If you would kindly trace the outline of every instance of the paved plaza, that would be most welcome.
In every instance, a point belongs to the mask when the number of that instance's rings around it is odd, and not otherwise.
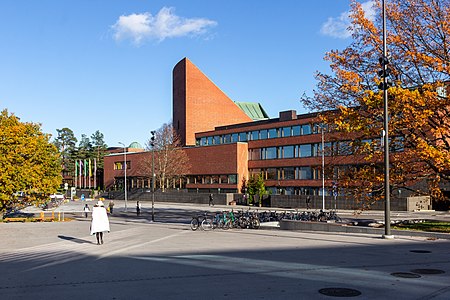
[[[143,214],[137,217],[132,206],[125,213],[122,202],[116,202],[115,214],[110,217],[111,232],[105,236],[104,245],[97,245],[94,237],[89,235],[90,219],[82,216],[81,211],[82,203],[69,203],[60,208],[71,221],[36,223],[0,223],[0,299],[233,299],[330,299],[335,297],[319,293],[327,289],[337,295],[348,292],[347,296],[356,299],[450,299],[450,240],[403,236],[393,239],[383,239],[374,235],[287,231],[272,229],[249,230],[245,229],[202,231],[191,231],[187,223],[188,217],[197,211],[220,209],[185,205],[155,204],[155,222],[151,222],[151,208],[149,203],[143,203]]]

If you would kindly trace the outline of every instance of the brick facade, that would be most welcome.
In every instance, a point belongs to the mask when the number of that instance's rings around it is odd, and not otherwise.
[[[173,68],[173,121],[174,127],[180,136],[183,145],[188,146],[195,146],[195,133],[205,131],[214,130],[215,127],[224,125],[242,123],[252,121],[237,105],[210,80],[188,59],[184,58]]]

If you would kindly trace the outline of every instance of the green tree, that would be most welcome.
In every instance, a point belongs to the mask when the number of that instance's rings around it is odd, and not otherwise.
[[[68,128],[63,128],[61,129],[57,129],[57,136],[54,140],[53,144],[57,147],[61,155],[62,165],[64,176],[72,176],[74,173],[75,164],[75,160],[77,153],[77,148],[76,146],[77,140],[72,130]]]
[[[39,204],[47,200],[49,194],[54,193],[62,182],[60,157],[56,147],[50,141],[50,135],[42,132],[39,124],[20,122],[20,119],[13,114],[9,114],[5,108],[0,115],[0,211],[3,212],[10,208],[27,204]],[[13,197],[13,194],[18,191],[24,191],[28,196],[27,203]]]
[[[92,158],[94,157],[93,148],[92,144],[88,136],[84,134],[82,134],[81,137],[81,139],[78,146],[78,153],[77,155],[79,159],[87,159]]]
[[[266,189],[264,180],[261,174],[256,175],[258,176],[251,176],[247,183],[247,190],[250,197],[250,203],[254,202],[255,204],[256,202],[255,195],[258,195],[258,201],[260,206],[264,195],[268,195],[268,191]]]
[[[99,169],[103,169],[104,164],[103,159],[106,153],[106,151],[108,147],[106,143],[104,141],[104,135],[98,130],[93,134],[91,135],[92,147],[93,155],[92,156],[96,158],[97,164],[97,168]]]

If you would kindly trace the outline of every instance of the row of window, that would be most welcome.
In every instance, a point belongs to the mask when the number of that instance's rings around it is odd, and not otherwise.
[[[304,166],[302,167],[290,167],[268,168],[262,168],[249,169],[249,176],[251,177],[255,176],[262,175],[264,180],[309,180],[320,179],[322,178],[321,174],[321,168],[317,167]]]
[[[238,181],[237,174],[230,174],[228,175],[203,175],[187,176],[187,184],[237,184]]]
[[[300,158],[320,156],[322,155],[322,143],[311,143],[313,144],[290,145],[249,149],[249,160],[264,160],[277,159]],[[352,143],[348,141],[340,141],[336,142],[327,142],[323,144],[324,147],[323,156],[353,155],[356,145],[352,145]],[[390,151],[395,152],[404,151],[403,138],[396,138],[391,140],[390,147]],[[380,145],[379,140],[363,140],[360,146],[361,148],[365,144],[375,143],[375,149],[379,149]]]
[[[243,142],[284,137],[307,135],[320,132],[320,124],[304,124],[302,125],[298,125],[275,128],[265,129],[221,135],[217,135],[199,138],[196,139],[196,146],[203,146]]]

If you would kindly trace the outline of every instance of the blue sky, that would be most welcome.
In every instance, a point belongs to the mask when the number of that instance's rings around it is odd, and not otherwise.
[[[97,130],[103,133],[108,146],[119,146],[119,141],[127,144],[136,141],[144,145],[151,131],[170,121],[172,116],[172,69],[182,58],[187,57],[197,66],[234,101],[249,101],[260,102],[271,117],[277,117],[279,111],[294,109],[299,113],[305,112],[298,100],[303,93],[311,94],[315,85],[314,74],[317,70],[328,72],[329,66],[323,59],[325,52],[334,49],[342,49],[351,42],[347,27],[350,0],[281,1],[251,0],[189,0],[160,1],[156,0],[0,0],[0,110],[7,109],[25,121],[41,123],[43,131],[56,137],[56,130],[65,127],[72,129],[79,140],[82,134],[90,136]]]

